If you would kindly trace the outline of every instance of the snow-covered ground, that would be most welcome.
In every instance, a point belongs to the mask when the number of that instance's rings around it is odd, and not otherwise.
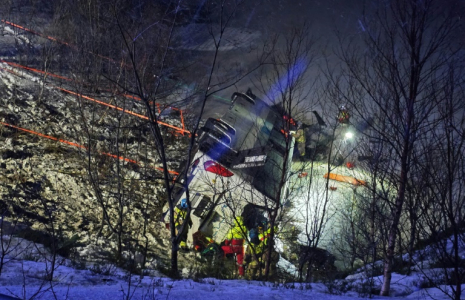
[[[31,242],[18,238],[14,238],[13,249],[6,258],[0,277],[0,299],[4,299],[2,295],[12,296],[21,299],[99,299],[142,299],[146,300],[157,299],[236,299],[240,297],[246,299],[325,299],[329,300],[358,299],[365,298],[370,284],[363,272],[351,275],[344,280],[327,283],[279,283],[239,280],[221,280],[210,278],[173,280],[154,270],[142,278],[136,275],[129,276],[128,272],[118,268],[111,264],[77,265],[69,260],[58,257],[52,281],[46,281],[50,263],[49,257],[45,248],[37,244],[30,247]],[[419,272],[414,272],[409,276],[394,273],[392,280],[391,296],[400,299],[450,299],[439,288],[432,288],[424,289],[420,288],[425,281],[424,276]],[[373,277],[372,287],[380,288],[383,276]],[[374,299],[385,299],[390,297],[373,296]],[[447,289],[446,285],[441,287]]]
[[[367,294],[367,288],[379,289],[383,276],[374,277],[371,285],[363,272],[351,275],[345,279],[325,284],[321,283],[304,284],[300,283],[274,284],[276,283],[238,280],[198,279],[173,280],[154,270],[142,279],[138,276],[129,276],[127,271],[117,268],[113,264],[95,263],[82,264],[65,259],[58,258],[52,282],[46,280],[51,266],[47,250],[40,245],[16,238],[17,248],[7,256],[0,275],[0,294],[17,297],[21,299],[206,299],[236,299],[240,297],[247,299],[359,299]],[[39,109],[31,94],[42,81],[40,76],[0,63],[2,70],[0,74],[4,95],[1,121],[6,122],[16,116],[21,116],[15,124],[49,134],[66,137],[73,141],[79,141],[79,136],[73,136],[73,111],[69,109],[75,100],[72,96],[64,95],[52,86],[46,86],[43,102],[51,109]],[[55,156],[49,154],[41,155],[36,149],[44,142],[25,136],[18,135],[13,138],[4,139],[0,146],[1,150],[10,153],[34,152],[34,158],[14,158],[4,155],[4,176],[11,180],[11,185],[21,191],[17,178],[23,178],[32,184],[34,178],[43,180],[49,176],[55,190],[66,190],[70,193],[58,202],[64,206],[63,211],[72,213],[62,215],[62,219],[75,226],[79,223],[68,217],[81,214],[88,217],[97,208],[81,205],[80,201],[91,199],[93,195],[84,197],[77,191],[82,189],[79,180],[70,175],[70,170],[78,169],[76,162],[70,162],[70,157],[66,157],[67,164],[59,164]],[[424,274],[417,269],[409,276],[393,273],[392,290],[392,297],[408,299],[450,299],[438,288],[422,289],[425,284]],[[311,189],[312,194],[296,199],[293,213],[297,223],[304,224],[308,216],[319,216],[322,208],[317,201],[309,202],[305,199],[321,200],[326,197],[316,189]],[[343,204],[342,200],[353,194],[352,187],[345,183],[331,182],[332,190],[329,195],[329,214],[333,216]],[[25,39],[26,35],[21,34],[14,40],[15,32],[5,25],[0,50],[5,59],[13,58],[17,49],[13,46],[17,39]],[[316,167],[312,185],[323,186],[325,181],[323,174],[327,172],[327,166],[321,165]],[[296,173],[294,177],[296,192],[310,188],[309,177],[299,178]],[[326,227],[325,236],[331,237],[337,234],[339,228],[335,218],[331,218]],[[342,167],[334,172],[344,175],[358,177],[358,175]],[[52,174],[51,161],[60,167],[59,175]],[[165,252],[167,246],[153,238],[153,243]],[[96,240],[103,249],[112,249],[110,243]],[[93,257],[95,252],[91,248],[85,249],[85,258]],[[54,110],[60,111],[64,117],[59,120]],[[292,270],[293,265],[283,265],[282,269]],[[330,240],[323,240],[321,244],[328,247]],[[80,241],[89,241],[89,237],[83,236]],[[105,132],[101,132],[102,139],[108,138]],[[383,299],[387,297],[374,296],[375,299]],[[70,225],[70,232],[77,230]],[[16,97],[17,92],[24,97]],[[8,186],[9,182],[5,181],[3,185]],[[160,225],[153,232],[158,232]]]
[[[142,279],[138,276],[134,276],[129,281],[126,273],[116,268],[112,270],[110,275],[103,275],[91,270],[79,270],[64,266],[58,267],[53,282],[43,281],[45,263],[40,262],[13,260],[6,265],[0,280],[0,294],[15,296],[21,299],[50,299],[84,299],[200,299],[236,299],[240,297],[246,299],[362,299],[357,292],[349,292],[342,294],[335,289],[331,295],[329,288],[322,283],[314,284],[305,284],[297,283],[279,284],[240,280],[221,280],[210,278],[198,280],[175,280],[164,277],[154,277],[146,276]],[[408,277],[395,274],[393,278],[394,283],[393,289],[400,294],[409,295],[396,298],[415,299],[448,299],[442,292],[437,289],[416,290],[412,292],[412,284],[419,279],[415,276]],[[374,299],[383,299],[388,297],[373,296]]]

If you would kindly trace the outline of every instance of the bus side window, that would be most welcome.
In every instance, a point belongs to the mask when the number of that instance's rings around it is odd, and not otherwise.
[[[205,218],[208,213],[213,207],[213,203],[212,203],[210,198],[204,195],[202,199],[197,206],[194,211],[193,214],[198,217],[203,219],[204,218]]]
[[[191,207],[195,207],[197,202],[198,202],[198,200],[203,196],[199,193],[197,193],[192,197],[191,202]]]

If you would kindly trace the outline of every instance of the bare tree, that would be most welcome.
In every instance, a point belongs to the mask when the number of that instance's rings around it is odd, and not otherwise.
[[[372,15],[368,10],[360,20],[362,41],[353,40],[347,48],[341,49],[340,55],[344,65],[344,87],[340,86],[345,95],[344,100],[352,106],[355,119],[367,121],[372,116],[383,116],[382,122],[367,122],[372,130],[388,147],[397,163],[391,170],[395,172],[395,198],[392,202],[389,233],[384,265],[384,281],[380,295],[389,295],[392,267],[398,232],[406,196],[412,161],[412,154],[419,139],[435,126],[434,118],[438,103],[431,99],[438,99],[448,80],[443,71],[454,56],[458,54],[459,39],[457,39],[459,20],[452,6],[445,6],[438,1],[413,1],[393,1],[386,4],[375,1],[376,5]],[[341,40],[341,46],[347,41]]]
[[[296,164],[291,163],[294,148],[299,147],[301,157],[311,157],[312,153],[304,154],[305,142],[297,141],[304,145],[297,145],[292,135],[297,129],[297,122],[311,122],[313,113],[317,106],[317,101],[313,97],[313,90],[314,82],[309,81],[308,72],[313,65],[315,54],[315,39],[310,33],[310,27],[307,23],[300,26],[292,28],[289,32],[281,37],[277,37],[277,42],[280,47],[276,49],[270,58],[269,65],[261,70],[258,76],[259,88],[264,95],[266,100],[272,104],[280,112],[282,133],[285,137],[281,152],[285,155],[280,159],[274,159],[272,155],[267,163],[273,165],[266,170],[274,175],[276,182],[270,180],[266,189],[271,192],[272,198],[265,198],[264,208],[267,213],[269,233],[265,260],[264,279],[269,278],[272,259],[276,229],[292,228],[291,221],[293,217],[282,210],[283,205],[289,207],[298,197],[306,197],[310,199],[310,195],[303,195],[305,189],[299,189],[295,182],[297,178],[291,179],[292,174],[302,172],[308,172],[308,163],[300,162]],[[319,124],[310,124],[317,135],[320,131]],[[305,136],[307,129],[305,125],[299,129]],[[313,221],[307,219],[308,224]],[[325,219],[324,213],[321,220]],[[299,170],[295,172],[295,167]],[[312,174],[308,177],[312,179]]]
[[[169,5],[145,3],[144,10],[123,1],[115,3],[109,7],[103,7],[99,1],[91,1],[88,6],[78,5],[77,9],[82,10],[86,20],[75,19],[75,23],[86,22],[85,32],[79,31],[68,33],[68,40],[76,40],[77,44],[86,46],[80,48],[76,56],[81,62],[80,77],[87,77],[100,84],[99,91],[106,85],[116,97],[113,101],[122,107],[120,118],[126,110],[133,109],[146,121],[138,124],[147,135],[148,143],[153,150],[149,154],[151,160],[155,160],[159,166],[153,176],[162,182],[164,191],[162,199],[168,203],[170,219],[171,271],[174,277],[178,275],[178,262],[177,255],[182,229],[176,235],[174,214],[176,187],[181,185],[186,192],[188,204],[190,200],[188,188],[188,172],[195,149],[197,134],[207,99],[221,90],[234,84],[254,68],[252,67],[231,81],[216,75],[219,70],[218,61],[225,31],[230,24],[242,1],[212,3],[203,3],[211,18],[203,28],[213,41],[211,55],[206,74],[199,81],[196,90],[187,91],[185,95],[176,97],[180,85],[173,79],[185,73],[190,65],[196,65],[195,57],[190,61],[175,51],[177,40],[176,32],[182,17],[183,1],[170,1]],[[196,100],[195,105],[200,108],[185,129],[180,130],[163,127],[161,123],[166,108],[175,102],[183,103]],[[114,136],[113,150],[117,157],[128,153],[125,148],[126,132]],[[98,177],[89,172],[92,182],[96,183],[94,190],[102,207],[108,204],[99,189]],[[97,118],[91,119],[92,123],[88,129],[88,151],[101,143],[91,138],[93,126],[97,126]],[[182,174],[177,175],[172,169],[172,160],[187,158]],[[184,149],[176,149],[173,136],[177,132],[184,136],[180,143]],[[133,104],[121,100],[120,95],[139,100]],[[263,51],[259,55],[255,68],[260,65],[267,51]],[[88,169],[92,169],[93,155],[87,154]],[[126,121],[113,127],[116,131],[127,127]],[[89,53],[98,54],[99,60],[91,59]],[[122,230],[119,225],[112,230],[118,232]],[[119,206],[118,211],[124,210],[125,204]],[[80,86],[85,92],[90,86]],[[104,210],[104,220],[109,220]],[[115,178],[122,174],[118,171]],[[191,209],[189,203],[188,216]]]
[[[18,222],[17,217],[13,217],[10,222],[5,220],[6,217],[10,215],[9,211],[7,207],[3,207],[0,222],[0,276],[2,271],[5,264],[9,261],[7,257],[14,254],[17,250],[17,246],[13,242],[13,236],[16,230]]]
[[[462,297],[462,290],[461,285],[465,277],[463,261],[459,254],[465,243],[463,235],[463,215],[465,211],[464,192],[463,188],[465,136],[463,129],[464,119],[463,112],[462,91],[460,87],[463,83],[463,76],[459,70],[449,73],[449,84],[444,93],[444,99],[435,99],[441,101],[438,112],[442,119],[437,129],[432,132],[430,139],[423,141],[422,145],[425,153],[424,159],[418,162],[422,176],[425,182],[423,194],[427,200],[420,207],[422,212],[420,225],[421,233],[430,243],[428,247],[431,251],[427,254],[437,260],[438,267],[442,269],[442,277],[451,290],[445,289],[428,274],[426,274],[427,279],[440,289],[450,298],[457,300]],[[455,66],[460,66],[461,62],[456,62]]]
[[[132,50],[136,40],[131,41],[125,38],[124,42],[130,58],[130,63],[132,66],[134,85],[134,91],[141,99],[145,106],[147,115],[149,119],[149,127],[163,166],[163,174],[167,200],[169,205],[171,245],[171,271],[173,275],[177,274],[178,266],[177,256],[178,246],[182,238],[181,234],[184,230],[184,227],[188,226],[188,222],[184,222],[181,229],[176,234],[175,227],[175,213],[174,215],[175,201],[173,192],[174,186],[172,183],[173,178],[169,175],[167,162],[165,140],[160,127],[157,122],[158,118],[156,108],[156,95],[161,92],[162,86],[161,78],[153,82],[153,86],[147,86],[142,79],[140,70],[137,66],[137,54]],[[218,11],[218,27],[214,26],[209,29],[215,44],[215,50],[212,57],[210,70],[206,76],[206,80],[200,94],[200,111],[190,131],[190,138],[186,156],[187,160],[186,165],[190,166],[193,154],[196,135],[198,131],[201,119],[208,97],[217,91],[217,89],[210,91],[211,86],[214,84],[213,77],[217,64],[218,55],[224,33],[229,24],[241,1],[236,1],[230,5],[223,1],[216,8]],[[163,74],[169,67],[168,55],[170,54],[170,48],[172,36],[172,32],[176,19],[175,15],[169,27],[166,46],[160,48],[160,56],[157,58],[158,74]],[[187,215],[188,219],[191,211],[188,181],[188,168],[186,168],[183,174],[179,176],[184,184],[188,206]],[[124,37],[124,31],[120,32]],[[179,5],[180,1],[176,4]]]

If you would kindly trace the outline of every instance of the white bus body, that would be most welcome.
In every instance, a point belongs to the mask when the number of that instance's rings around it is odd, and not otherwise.
[[[198,140],[198,149],[188,170],[188,186],[190,198],[192,227],[188,230],[187,244],[192,246],[193,238],[193,233],[199,231],[218,242],[224,240],[227,232],[233,223],[233,217],[241,215],[245,205],[252,204],[258,207],[271,207],[270,203],[275,202],[279,199],[282,204],[287,195],[287,179],[289,175],[294,145],[294,139],[284,127],[289,127],[283,116],[249,92],[245,94],[234,92],[231,107],[220,120],[208,119]],[[175,196],[176,204],[186,197],[185,191],[181,189]],[[164,221],[168,222],[170,216],[166,215]]]

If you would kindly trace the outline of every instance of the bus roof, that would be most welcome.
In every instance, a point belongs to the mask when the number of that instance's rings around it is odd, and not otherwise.
[[[231,144],[228,146],[233,150],[239,152],[243,152],[254,149],[260,150],[254,151],[255,155],[266,155],[266,159],[265,163],[260,165],[247,167],[240,167],[232,165],[227,165],[227,167],[233,170],[236,174],[240,174],[245,180],[251,183],[254,188],[269,198],[276,200],[281,196],[284,182],[287,176],[283,176],[283,167],[290,168],[283,160],[288,159],[288,164],[292,158],[293,140],[290,135],[287,141],[286,135],[282,130],[285,124],[282,116],[263,101],[255,97],[252,99],[244,94],[235,93],[236,97],[234,98],[233,103],[227,112],[220,120],[235,130],[235,134],[231,139]],[[220,163],[224,163],[221,157],[216,157]]]

